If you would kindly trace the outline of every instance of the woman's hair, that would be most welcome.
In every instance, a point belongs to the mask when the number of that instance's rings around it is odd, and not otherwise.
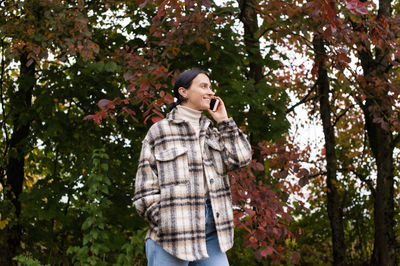
[[[199,74],[203,74],[207,75],[208,78],[210,78],[209,73],[203,70],[194,68],[194,69],[187,70],[181,73],[176,80],[175,84],[174,85],[174,96],[177,100],[171,104],[170,104],[169,108],[171,110],[186,100],[179,92],[179,88],[182,87],[188,90],[192,83],[193,79],[195,79]]]

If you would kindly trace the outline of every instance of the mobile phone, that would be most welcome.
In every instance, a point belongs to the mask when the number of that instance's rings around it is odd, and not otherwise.
[[[210,109],[215,112],[217,109],[220,101],[218,99],[212,98],[210,102]]]

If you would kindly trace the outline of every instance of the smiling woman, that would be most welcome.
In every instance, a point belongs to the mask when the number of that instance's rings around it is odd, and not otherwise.
[[[178,105],[187,101],[188,99],[187,90],[191,89],[190,88],[198,91],[200,88],[200,86],[203,86],[204,92],[209,94],[208,97],[210,97],[215,94],[211,90],[211,85],[210,78],[208,72],[198,69],[191,69],[185,71],[179,75],[175,83],[174,88],[174,95],[177,101],[171,104],[170,109],[174,108]],[[191,108],[199,110],[205,110],[203,109],[199,109],[191,107]],[[190,91],[189,94],[192,94],[193,90]]]
[[[199,73],[193,80],[191,85],[189,89],[183,87],[179,87],[178,92],[181,96],[183,96],[185,100],[182,104],[183,105],[193,109],[201,111],[209,109],[211,97],[215,94],[211,89],[211,85],[209,77],[203,73]]]
[[[228,119],[227,113],[222,101],[220,97],[214,96],[214,92],[211,87],[211,84],[209,74],[205,71],[198,69],[190,69],[180,74],[174,86],[174,95],[177,101],[171,104],[170,109],[172,109],[179,105],[184,106],[193,110],[200,111],[207,110],[216,122],[220,122]],[[210,111],[210,105],[211,99],[218,99],[222,104],[221,108],[217,107],[215,111]]]
[[[214,95],[208,73],[197,69],[192,69],[179,74],[174,87],[174,94],[177,101],[170,106],[171,110],[167,117],[152,126],[144,139],[136,177],[134,203],[138,213],[146,218],[151,223],[146,238],[146,253],[149,266],[156,265],[219,265],[224,266],[229,265],[225,252],[233,246],[233,216],[230,187],[227,172],[233,169],[245,166],[251,162],[251,147],[246,137],[227,113],[222,99]],[[219,104],[215,111],[210,110],[211,99],[219,99]],[[214,127],[213,122],[201,113],[206,110],[218,124],[218,129]]]

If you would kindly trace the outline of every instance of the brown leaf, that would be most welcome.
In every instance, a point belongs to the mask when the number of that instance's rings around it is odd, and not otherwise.
[[[300,253],[296,251],[294,251],[291,256],[290,258],[290,262],[293,264],[298,264],[300,259]]]

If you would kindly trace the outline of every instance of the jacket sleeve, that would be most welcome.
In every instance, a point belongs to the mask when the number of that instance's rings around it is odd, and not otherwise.
[[[228,170],[233,170],[238,168],[243,167],[249,164],[252,158],[251,150],[251,146],[247,139],[246,135],[239,129],[233,119],[229,118],[228,120],[225,120],[218,123],[218,127],[221,139],[220,140],[224,148],[224,160]]]
[[[146,139],[143,142],[143,143],[139,161],[138,168],[135,180],[135,190],[133,202],[136,208],[138,213],[143,217],[157,226],[159,219],[159,213],[160,191],[159,183],[157,173],[157,169],[156,165],[155,158],[150,145]]]

